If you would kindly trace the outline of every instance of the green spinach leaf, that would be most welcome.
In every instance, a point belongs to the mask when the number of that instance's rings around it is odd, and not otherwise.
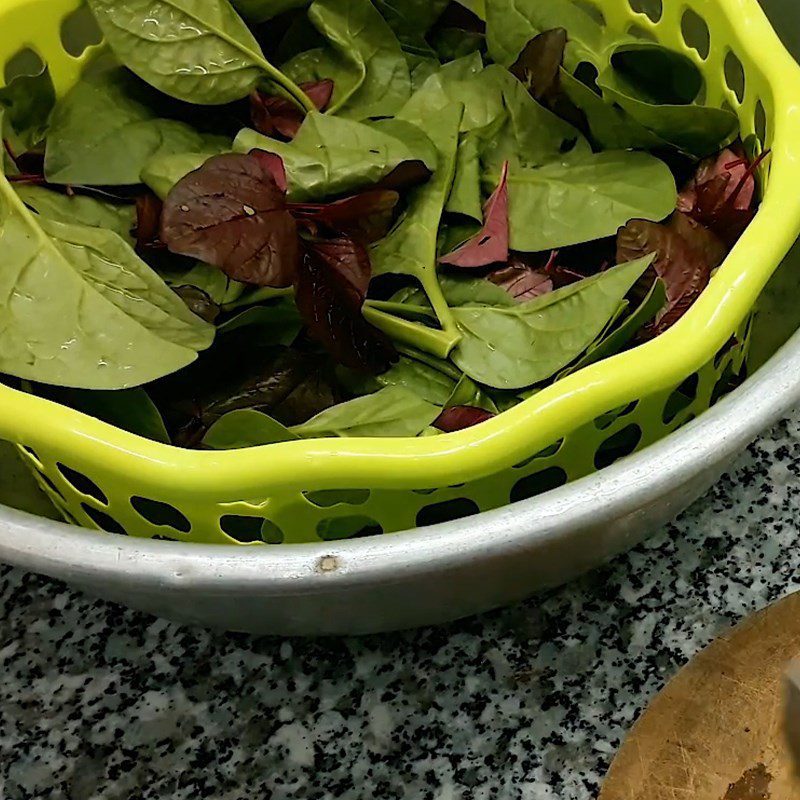
[[[329,109],[330,113],[358,120],[396,114],[409,98],[411,91],[411,81],[409,68],[397,37],[370,0],[315,0],[308,11],[309,19],[328,41],[330,46],[302,53],[283,67],[284,71],[298,83],[326,79],[334,80],[334,95]]]
[[[42,216],[62,223],[75,223],[110,230],[132,244],[133,240],[131,233],[136,223],[136,210],[133,204],[116,204],[85,195],[68,195],[39,186],[20,183],[14,185],[14,189],[27,206]]]
[[[85,281],[133,320],[170,342],[196,351],[208,348],[214,339],[214,329],[191,312],[182,301],[147,264],[138,257],[130,245],[113,232],[99,228],[63,223],[41,217],[39,224],[62,254],[64,258]]]
[[[0,372],[43,383],[93,389],[117,389],[138,386],[181,369],[196,359],[196,347],[174,343],[171,338],[176,330],[184,334],[184,341],[205,345],[214,333],[205,334],[206,326],[199,319],[195,327],[179,320],[186,308],[171,316],[170,290],[163,284],[159,287],[134,271],[125,282],[127,265],[113,263],[114,253],[96,256],[69,239],[97,236],[115,237],[113,233],[50,222],[30,212],[4,178],[0,178],[0,228],[2,232],[4,269],[0,273],[0,328],[4,344],[0,352]],[[50,231],[61,234],[60,228],[66,228],[64,238],[53,238]],[[127,312],[134,305],[138,306],[134,317]],[[111,273],[111,285],[101,286]],[[120,238],[118,247],[127,247]],[[98,275],[88,274],[96,268]]]
[[[417,436],[435,421],[441,412],[441,408],[419,397],[412,392],[399,386],[390,386],[379,391],[330,408],[303,424],[290,429],[303,438],[332,437],[396,437]]]
[[[359,375],[348,381],[347,386],[354,394],[366,394],[374,392],[382,387],[399,386],[406,389],[426,401],[443,407],[454,391],[456,382],[451,374],[453,367],[446,361],[440,361],[441,368],[437,368],[435,359],[430,359],[430,363],[403,354],[397,363],[382,375],[366,377]]]
[[[15,78],[7,85],[0,88],[0,110],[4,112],[5,124],[10,128],[5,137],[15,155],[19,155],[31,149],[44,138],[50,114],[56,102],[55,88],[46,66],[38,75],[21,75]]]
[[[60,184],[119,185],[140,183],[143,166],[152,159],[193,150],[224,150],[231,144],[222,137],[201,135],[184,123],[159,118],[146,102],[146,88],[125,70],[105,61],[98,68],[86,74],[56,106],[51,118],[46,150],[45,173],[49,182]]]
[[[595,343],[588,350],[575,364],[567,368],[559,375],[559,379],[592,364],[621,352],[624,348],[644,326],[654,319],[665,306],[667,301],[666,291],[664,281],[656,280],[640,306],[618,326],[607,332]]]
[[[373,273],[377,275],[391,273],[411,275],[419,280],[433,307],[450,342],[455,331],[452,315],[442,294],[436,272],[438,230],[444,208],[452,186],[455,171],[462,105],[452,104],[427,121],[426,131],[437,147],[439,154],[438,168],[429,182],[411,192],[407,210],[387,237],[375,245],[371,254]],[[420,342],[413,338],[405,343],[419,347]],[[453,343],[446,343],[442,355],[446,355]],[[425,124],[424,120],[413,118],[409,121]],[[403,333],[399,330],[387,331],[390,335]],[[373,313],[372,322],[381,325]]]
[[[273,81],[307,111],[314,106],[293,82],[267,61],[256,39],[227,0],[89,0],[89,4],[106,39],[117,57],[137,75],[164,93],[185,101],[202,105],[224,104],[247,96],[264,76]]]
[[[490,387],[504,390],[525,388],[546,380],[575,359],[593,343],[617,311],[625,295],[653,261],[653,255],[622,265],[523,304],[507,307],[467,305],[452,310],[464,337],[452,356],[454,363],[474,380]]]
[[[307,116],[296,138],[290,143],[281,142],[264,136],[250,129],[241,131],[234,142],[234,151],[248,152],[255,148],[278,154],[283,160],[287,171],[289,199],[295,202],[305,202],[348,193],[377,183],[400,165],[409,161],[421,161],[431,170],[436,168],[437,158],[436,149],[422,131],[406,122],[394,120],[379,124],[369,124],[313,112]]]
[[[702,87],[702,76],[693,62],[681,54],[651,43],[636,43],[618,46],[611,56],[610,65],[599,74],[598,83],[606,101],[620,107],[638,124],[651,131],[662,140],[693,156],[700,158],[716,153],[732,142],[738,134],[739,126],[738,118],[731,110],[704,106],[695,102]]]
[[[266,346],[272,344],[288,346],[295,341],[303,326],[293,299],[283,299],[264,305],[250,307],[232,317],[218,327],[218,333],[222,335],[246,328],[252,328],[260,346]]]
[[[72,408],[122,429],[151,440],[167,444],[171,441],[161,414],[146,391],[141,387],[114,391],[94,391],[78,389],[59,389],[46,392],[47,396]]]
[[[504,66],[512,65],[527,43],[542,32],[557,28],[566,28],[569,38],[565,54],[565,67],[572,72],[581,61],[588,61],[598,66],[607,45],[606,37],[602,27],[585,8],[570,0],[486,0],[487,45],[489,53],[493,60]]]
[[[646,153],[623,151],[612,151],[591,155],[581,155],[535,168],[512,168],[509,178],[511,249],[532,252],[547,251],[612,235],[631,219],[662,220],[674,210],[677,194],[674,178],[664,162]],[[489,186],[496,182],[496,175],[491,173],[486,181]]]
[[[217,450],[227,450],[240,449],[296,440],[300,438],[276,420],[264,413],[253,409],[242,409],[229,412],[216,421],[208,430],[202,442],[205,447]]]
[[[231,0],[234,7],[247,21],[255,23],[262,23],[286,12],[304,8],[309,4],[310,0]]]

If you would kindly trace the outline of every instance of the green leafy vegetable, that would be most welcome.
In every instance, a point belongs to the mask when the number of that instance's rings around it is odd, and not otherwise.
[[[233,7],[247,20],[256,23],[261,23],[286,12],[303,8],[309,4],[309,0],[232,0]]]
[[[296,440],[300,437],[266,414],[252,409],[242,409],[229,412],[223,416],[209,428],[202,441],[203,445],[211,449],[222,450],[242,449],[275,443]]]
[[[349,382],[348,387],[356,394],[372,393],[381,387],[398,386],[406,389],[426,401],[441,406],[445,405],[455,390],[456,380],[452,373],[458,374],[449,362],[430,359],[430,363],[408,356],[401,356],[400,360],[387,371],[378,376],[367,378],[360,376]]]
[[[15,78],[7,85],[0,89],[0,111],[4,112],[5,125],[12,130],[5,132],[5,137],[15,155],[20,155],[41,142],[45,135],[49,117],[56,100],[55,90],[48,70],[46,66],[38,75],[22,75]]]
[[[132,244],[133,240],[131,233],[136,221],[135,206],[131,204],[116,204],[88,196],[63,194],[44,187],[19,183],[13,187],[24,203],[43,217],[59,222],[80,224],[109,230]]]
[[[249,128],[241,131],[234,142],[234,150],[243,154],[257,148],[278,155],[283,159],[288,177],[288,198],[295,202],[305,202],[348,193],[381,182],[400,166],[408,162],[421,162],[431,171],[438,165],[436,151],[427,136],[417,127],[395,119],[391,125],[367,124],[315,112],[308,115],[296,138],[288,144],[261,135]],[[397,138],[402,131],[404,139]]]
[[[250,327],[255,328],[261,345],[274,344],[289,346],[294,342],[303,327],[296,307],[293,302],[284,300],[260,306],[253,306],[237,314],[229,319],[218,327],[218,333],[222,335]]]
[[[324,411],[304,424],[293,427],[292,431],[303,438],[330,437],[392,437],[417,436],[439,416],[441,408],[419,397],[412,392],[399,386],[389,386],[375,393],[346,402]]]
[[[454,176],[462,107],[455,104],[446,108],[428,122],[427,131],[439,150],[439,165],[431,181],[411,193],[407,211],[387,237],[374,247],[371,255],[374,274],[394,273],[411,275],[420,281],[446,333],[451,337],[456,333],[451,313],[442,295],[436,273],[437,241],[439,225],[446,201],[450,193]],[[455,341],[450,338],[444,342],[444,356]],[[410,345],[420,344],[412,335]],[[373,314],[373,323],[378,323]]]
[[[126,0],[122,3],[112,0],[89,0],[89,4],[106,39],[117,57],[141,78],[168,95],[196,104],[222,104],[246,97],[265,76],[281,87],[302,106],[311,111],[313,106],[294,83],[266,60],[255,38],[227,0]]]
[[[180,180],[191,172],[199,168],[208,160],[215,155],[220,154],[221,150],[207,150],[200,152],[180,152],[172,154],[158,155],[147,160],[141,171],[141,179],[160,199],[165,200],[170,191]]]
[[[398,38],[406,51],[414,53],[426,53],[431,49],[425,40],[425,36],[448,5],[449,0],[374,0],[376,6]]]
[[[48,384],[97,389],[116,389],[136,386],[181,369],[196,359],[196,350],[208,344],[214,332],[200,320],[193,324],[183,316],[189,313],[177,297],[139,262],[121,238],[95,228],[63,225],[36,217],[19,199],[5,179],[0,179],[0,222],[4,251],[4,267],[0,281],[0,294],[5,298],[0,308],[0,324],[3,345],[0,349],[0,372]],[[187,343],[175,343],[173,335]],[[104,251],[110,240],[110,252]],[[122,264],[114,260],[119,254]]]
[[[716,152],[731,143],[738,133],[739,123],[735,114],[730,110],[699,105],[695,101],[702,88],[702,77],[694,64],[687,57],[651,43],[638,43],[619,46],[611,56],[610,65],[599,74],[598,83],[607,101],[621,107],[631,118],[663,140],[696,157],[704,157]]]
[[[186,151],[201,150],[221,151],[230,145],[224,138],[201,135],[184,123],[159,118],[147,102],[147,93],[139,82],[124,69],[105,61],[100,68],[93,70],[83,77],[57,105],[52,116],[46,149],[45,174],[51,183],[66,184],[111,185],[137,184],[144,165],[150,160]]]
[[[171,441],[162,417],[156,406],[145,390],[141,388],[135,388],[116,391],[95,391],[76,389],[51,389],[44,392],[48,397],[117,427],[148,439],[167,444]]]
[[[625,295],[653,261],[653,255],[613,269],[520,305],[508,307],[462,306],[453,310],[463,337],[453,356],[454,363],[475,381],[497,389],[521,389],[548,379],[584,352],[603,330],[616,311]]]
[[[631,218],[659,221],[668,216],[674,208],[677,195],[674,178],[665,163],[644,152],[612,151],[550,163],[538,168],[512,168],[509,177],[511,249],[532,252],[550,250],[612,235]]]
[[[308,11],[309,19],[330,44],[326,47],[304,52],[284,66],[285,72],[298,82],[332,79],[335,87],[330,112],[353,119],[362,120],[372,117],[389,116],[397,113],[411,94],[411,81],[409,69],[396,35],[370,0],[315,0]]]

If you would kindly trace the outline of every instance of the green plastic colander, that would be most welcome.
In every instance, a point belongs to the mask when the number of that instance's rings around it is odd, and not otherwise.
[[[781,44],[755,0],[662,0],[601,0],[595,6],[613,31],[650,37],[693,58],[705,75],[707,103],[733,107],[755,152],[768,147],[773,152],[760,174],[764,198],[757,217],[695,305],[676,326],[655,340],[574,374],[500,416],[465,432],[415,439],[339,439],[289,442],[241,451],[192,452],[148,441],[46,400],[0,386],[0,437],[16,443],[42,487],[69,521],[111,532],[195,542],[260,545],[337,539],[394,531],[463,517],[537,495],[603,467],[666,436],[711,406],[745,370],[751,311],[759,294],[800,231],[800,70]],[[68,37],[85,11],[78,0],[0,0],[0,65],[17,63],[29,49],[47,63],[59,94],[69,89],[96,48],[75,56]]]

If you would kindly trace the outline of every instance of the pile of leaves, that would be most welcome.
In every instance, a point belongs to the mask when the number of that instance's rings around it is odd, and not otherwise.
[[[688,57],[631,35],[617,39],[576,0],[294,0],[88,0],[107,45],[68,94],[57,100],[49,74],[23,75],[0,90],[0,129],[3,139],[0,214],[4,290],[0,313],[0,372],[36,392],[149,438],[188,447],[235,448],[320,436],[428,436],[481,424],[570,373],[665,332],[693,305],[757,211],[757,157],[741,140],[734,113],[702,104],[703,77]]]

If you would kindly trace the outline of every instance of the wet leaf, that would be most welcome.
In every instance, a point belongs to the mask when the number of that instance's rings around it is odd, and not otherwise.
[[[484,225],[481,231],[452,253],[439,259],[440,263],[465,268],[481,267],[493,264],[507,262],[509,254],[509,233],[508,162],[504,163],[498,185],[484,207]]]
[[[552,275],[548,274],[547,269],[534,269],[519,259],[512,259],[511,263],[493,272],[487,277],[492,283],[503,288],[518,302],[523,302],[548,293],[554,290],[554,283]]]
[[[209,323],[214,323],[221,312],[220,308],[205,291],[194,286],[186,285],[173,288],[175,293],[183,300],[189,310],[194,314]]]
[[[716,235],[683,213],[677,211],[666,224],[657,224],[641,220],[633,220],[620,230],[618,237],[618,260],[622,262],[638,259],[644,254],[655,254],[653,268],[666,287],[667,304],[653,323],[646,328],[647,335],[651,338],[665,331],[681,318],[692,305],[709,283],[712,271],[722,263],[727,254],[727,247]]]
[[[217,266],[233,279],[257,285],[281,287],[291,285],[297,272],[298,256],[297,225],[286,208],[285,196],[276,183],[272,173],[262,160],[253,154],[227,154],[214,157],[179,182],[167,197],[162,215],[161,238],[174,253],[195,258]]]
[[[490,419],[494,418],[495,414],[480,408],[468,406],[455,406],[443,410],[439,417],[434,421],[433,426],[442,432],[449,433],[466,429],[482,423]]]
[[[251,409],[242,409],[227,413],[213,424],[203,438],[202,443],[205,447],[217,450],[241,449],[288,441],[299,440],[298,436],[276,420],[262,412]]]
[[[352,369],[376,373],[384,371],[397,356],[390,340],[365,320],[362,311],[371,274],[369,257],[364,247],[352,239],[341,237],[333,240],[319,240],[304,243],[302,258],[296,281],[296,302],[302,318],[312,336],[324,346],[339,363]]]

